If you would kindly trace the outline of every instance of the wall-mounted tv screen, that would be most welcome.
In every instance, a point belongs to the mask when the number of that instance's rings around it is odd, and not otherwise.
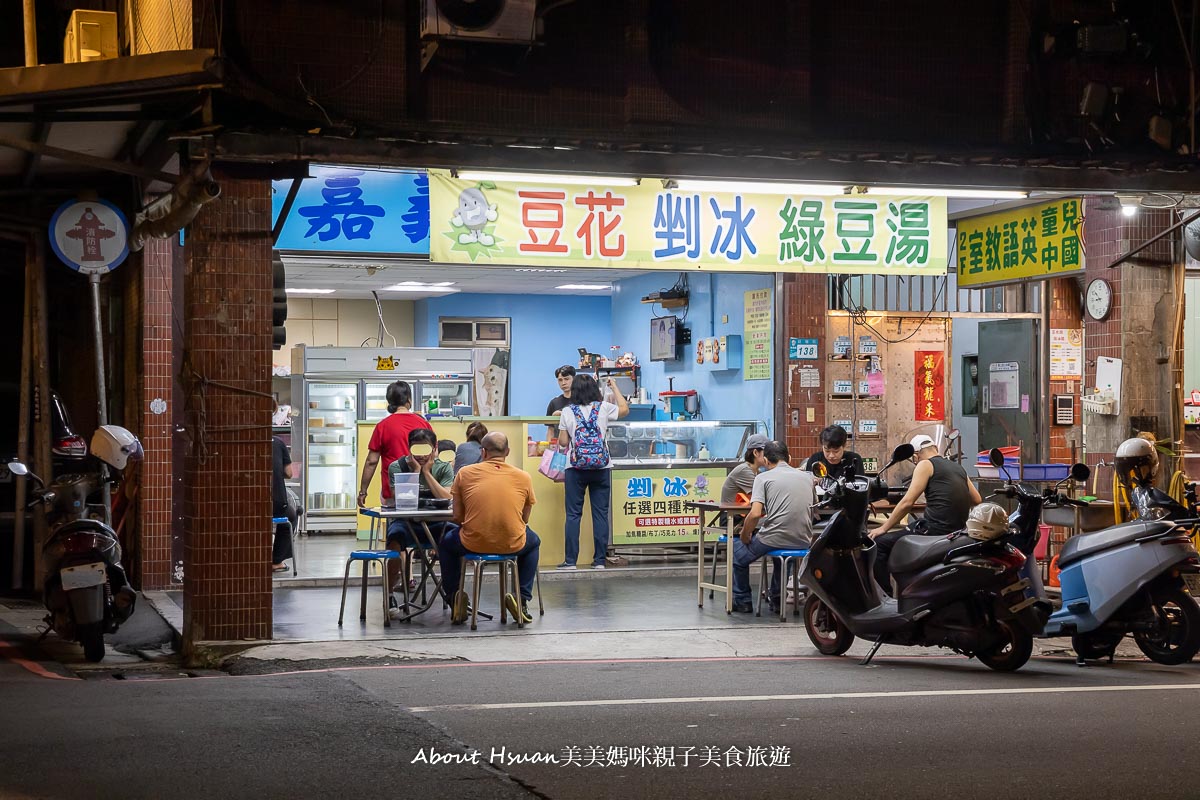
[[[677,330],[678,318],[674,316],[656,317],[651,320],[650,343],[650,361],[669,361],[678,359],[677,336]]]

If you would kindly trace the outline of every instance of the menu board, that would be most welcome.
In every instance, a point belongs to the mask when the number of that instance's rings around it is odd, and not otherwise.
[[[1052,329],[1050,331],[1050,363],[1049,370],[1051,379],[1074,380],[1082,380],[1082,347],[1083,333],[1081,329]]]
[[[744,326],[745,354],[744,380],[769,380],[771,376],[771,335],[772,293],[770,288],[745,292]]]
[[[721,467],[704,468],[658,469],[613,469],[612,474],[612,543],[617,544],[687,543],[698,541],[699,511],[685,508],[686,502],[719,500],[727,471]]]

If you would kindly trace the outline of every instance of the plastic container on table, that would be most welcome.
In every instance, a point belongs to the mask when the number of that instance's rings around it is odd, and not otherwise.
[[[1070,469],[1069,465],[1063,464],[1025,464],[1022,473],[1022,479],[1031,481],[1044,480],[1063,480],[1069,477]]]
[[[419,489],[419,473],[394,473],[393,478],[393,490],[395,501],[396,510],[414,510],[418,509]]]

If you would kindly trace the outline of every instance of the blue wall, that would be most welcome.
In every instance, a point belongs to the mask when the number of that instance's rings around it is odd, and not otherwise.
[[[565,364],[577,365],[579,347],[607,355],[612,344],[612,318],[610,297],[605,296],[461,294],[416,301],[414,315],[415,347],[438,347],[438,317],[511,317],[512,359],[509,380],[509,410],[513,416],[544,416],[548,402],[559,392],[553,370]]]
[[[700,395],[702,415],[708,420],[759,420],[767,423],[768,434],[773,430],[774,397],[773,380],[744,381],[744,370],[716,371],[702,367],[687,353],[694,354],[695,347],[685,348],[685,357],[675,362],[653,362],[649,360],[650,321],[654,315],[672,314],[682,317],[683,309],[664,311],[660,306],[641,303],[641,298],[654,291],[669,288],[678,277],[677,273],[664,271],[622,280],[615,284],[612,295],[612,332],[622,351],[633,351],[642,365],[643,384],[656,402],[658,392],[668,390],[668,377],[673,377],[675,390],[695,389]],[[684,324],[691,329],[693,341],[710,336],[743,335],[745,292],[757,289],[774,289],[774,276],[690,272],[689,277],[690,304]],[[722,315],[728,315],[728,322],[722,323]]]

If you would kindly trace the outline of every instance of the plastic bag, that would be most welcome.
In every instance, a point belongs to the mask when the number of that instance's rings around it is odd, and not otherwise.
[[[539,466],[539,472],[554,482],[561,483],[565,481],[565,471],[567,467],[567,456],[560,448],[553,446],[546,449]]]

